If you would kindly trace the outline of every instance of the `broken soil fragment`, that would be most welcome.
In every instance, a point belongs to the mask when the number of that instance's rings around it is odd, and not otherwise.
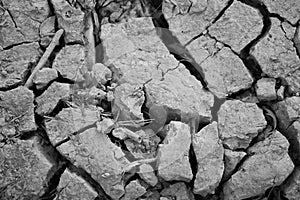
[[[60,100],[65,100],[69,99],[70,95],[70,85],[65,83],[63,83],[53,82],[47,90],[40,96],[36,98],[37,106],[36,112],[40,115],[49,115],[54,109],[57,105]]]
[[[52,81],[58,77],[58,75],[57,70],[50,68],[44,68],[40,70],[39,70],[36,74],[33,79],[33,82],[38,90],[40,90],[44,88]]]
[[[38,60],[41,54],[40,53],[40,48],[38,42],[33,42],[35,43],[24,44],[16,46],[8,50],[0,51],[0,88],[9,88],[9,87],[23,83],[26,75],[31,67],[38,62]]]
[[[57,18],[59,28],[63,28],[65,32],[64,37],[66,43],[83,43],[83,39],[82,35],[84,28],[84,12],[81,11],[80,8],[75,8],[68,3],[67,1],[63,0],[50,0],[53,5]]]
[[[190,182],[193,176],[191,169],[189,161],[189,151],[191,140],[190,129],[188,125],[181,122],[172,121],[168,126],[168,132],[166,137],[163,142],[160,146],[158,150],[158,157],[159,155],[158,164],[158,175],[167,181],[175,180],[179,181],[183,181]]]
[[[164,77],[164,79],[159,81],[152,81],[145,86],[146,90],[147,102],[146,106],[150,108],[153,103],[157,104],[162,105],[173,110],[177,110],[182,116],[195,114],[200,117],[201,122],[206,123],[211,120],[211,114],[210,109],[213,105],[214,98],[212,94],[204,90],[200,82],[195,79],[184,66],[180,64],[178,68],[168,72]]]
[[[38,193],[42,190],[47,174],[51,166],[47,160],[41,154],[37,148],[35,139],[24,141],[17,139],[6,145],[0,148],[0,188],[2,189],[0,195],[1,199],[16,199],[20,200],[33,199],[38,197]]]
[[[148,164],[143,164],[139,166],[139,171],[138,173],[142,180],[143,180],[151,186],[155,186],[158,182],[158,178],[156,176],[154,172],[154,170],[152,166]]]
[[[294,165],[288,154],[288,150],[289,144],[286,138],[277,131],[274,131],[270,136],[263,141],[257,143],[248,149],[248,154],[252,155],[242,164],[242,165],[239,169],[225,184],[223,189],[224,195],[224,200],[238,200],[256,196],[262,194],[269,188],[280,185],[289,175],[294,169]]]
[[[236,55],[227,47],[225,47],[216,41],[205,36],[201,36],[201,37],[195,40],[186,47],[202,69],[209,88],[211,92],[220,98],[224,98],[229,95],[244,89],[250,88],[253,81],[252,77],[240,58]]]
[[[267,123],[263,114],[263,112],[256,104],[252,103],[244,103],[238,100],[231,100],[229,101],[225,101],[218,112],[218,128],[220,135],[221,139],[223,140],[223,144],[227,147],[232,150],[243,148],[247,148],[254,137],[266,127]]]
[[[19,1],[11,0],[2,0],[3,9],[1,6],[1,20],[3,18],[3,24],[4,28],[1,27],[0,36],[0,46],[3,48],[16,44],[20,44],[26,42],[34,42],[39,40],[39,28],[42,22],[47,18],[50,13],[50,8],[47,0],[17,0]]]
[[[125,188],[125,192],[126,192],[124,197],[121,198],[121,200],[131,200],[136,199],[146,193],[146,188],[142,186],[138,180],[133,180],[135,181],[131,181]]]
[[[102,134],[97,132],[95,128],[91,128],[76,136],[68,142],[61,145],[57,148],[61,153],[70,159],[74,161],[74,165],[83,167],[91,175],[93,179],[100,183],[106,193],[114,199],[118,199],[125,193],[123,179],[124,169],[129,163],[121,149],[111,142],[107,135]]]
[[[261,78],[263,79],[259,79],[256,84],[256,90],[257,98],[261,101],[270,101],[275,100],[277,99],[277,95],[275,89],[276,79],[272,78]]]
[[[83,114],[80,108],[65,108],[50,120],[45,121],[46,128],[49,138],[53,145],[57,144],[63,140],[67,137],[72,137],[72,134],[79,132],[90,126],[94,127],[96,126],[92,124],[95,124],[98,119],[97,115],[99,111],[87,108],[86,108]]]
[[[139,85],[133,85],[126,83],[125,83],[115,88],[114,93],[114,102],[112,107],[112,111],[114,114],[114,116],[118,116],[119,118],[115,120],[123,121],[130,120],[142,120],[143,118],[143,114],[141,113],[141,109],[142,105],[144,102],[145,98],[144,93],[142,89],[139,89]]]
[[[14,136],[17,134],[33,131],[37,129],[35,122],[34,113],[34,104],[33,106],[34,97],[33,92],[27,89],[26,87],[21,86],[17,88],[6,92],[0,92],[0,117],[3,124],[1,122],[0,129],[1,133],[7,136]]]
[[[192,141],[193,146],[198,165],[197,169],[196,179],[195,179],[193,192],[200,195],[205,196],[209,194],[214,194],[215,190],[218,186],[221,180],[223,173],[224,169],[224,165],[223,161],[224,151],[221,140],[219,138],[217,123],[213,122],[205,127],[193,136]]]
[[[263,23],[262,18],[258,10],[240,2],[241,1],[234,1],[232,5],[228,8],[219,20],[208,29],[210,35],[214,37],[218,40],[230,46],[232,50],[238,53],[250,42],[260,35],[261,31],[263,27]]]
[[[79,75],[79,74],[78,70],[83,69],[85,64],[85,55],[84,51],[85,51],[84,47],[81,45],[72,45],[64,47],[57,55],[53,63],[53,68],[59,71],[59,72],[63,77],[73,81],[77,81],[77,79],[76,79]]]

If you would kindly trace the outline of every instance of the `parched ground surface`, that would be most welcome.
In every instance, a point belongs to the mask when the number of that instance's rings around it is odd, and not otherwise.
[[[300,3],[295,0],[89,0],[0,0],[0,200],[155,200],[300,200]]]

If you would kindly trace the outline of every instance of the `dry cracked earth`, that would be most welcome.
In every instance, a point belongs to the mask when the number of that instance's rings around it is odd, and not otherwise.
[[[300,1],[294,0],[78,0],[0,0],[0,200],[7,200],[136,200],[300,200]]]

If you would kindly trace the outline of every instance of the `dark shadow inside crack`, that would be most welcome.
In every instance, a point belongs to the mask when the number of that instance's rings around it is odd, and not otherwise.
[[[218,98],[218,97],[214,95],[214,104],[212,108],[211,109],[212,121],[214,121],[218,122],[218,112],[221,106],[226,100],[226,98]]]
[[[60,179],[65,170],[66,170],[67,164],[66,162],[61,162],[56,165],[53,165],[50,170],[49,170],[45,181],[46,183],[44,186],[44,187],[40,193],[39,198],[39,200],[43,199],[47,200],[51,200],[55,198],[58,192],[57,190],[58,184],[59,186]]]
[[[257,0],[239,0],[239,1],[256,9],[257,9],[262,16],[263,20],[263,28],[258,36],[244,47],[240,52],[240,56],[244,64],[251,74],[253,78],[257,80],[258,79],[262,77],[263,72],[258,62],[255,58],[255,57],[250,54],[251,49],[263,38],[266,36],[269,31],[271,27],[270,13],[269,12],[267,8],[261,1]]]
[[[190,186],[193,190],[195,179],[196,179],[196,175],[198,170],[198,164],[195,152],[192,144],[190,145],[189,154],[189,161],[193,176],[192,180],[189,183]]]

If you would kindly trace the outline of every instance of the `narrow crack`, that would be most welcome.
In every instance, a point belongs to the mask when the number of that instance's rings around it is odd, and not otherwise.
[[[17,43],[12,44],[3,48],[3,51],[12,49],[13,48],[21,45],[28,44],[35,42],[39,42],[39,40],[35,41],[24,41]]]
[[[200,37],[206,34],[209,28],[219,20],[224,14],[229,7],[233,4],[234,0],[229,0],[227,4],[219,13],[209,24],[205,29],[205,30],[201,32],[201,33],[194,37],[184,45],[186,47],[187,46],[194,41]]]
[[[14,18],[10,10],[8,9],[5,10],[8,12],[8,13],[13,23],[15,28],[18,29],[19,28],[15,20],[14,19]]]
[[[271,17],[276,18],[282,22],[286,22],[293,27],[297,27],[297,23],[298,24],[300,20],[294,24],[292,23],[288,20],[280,15],[281,14],[275,13],[269,13],[270,18]]]
[[[258,62],[253,55],[250,54],[251,49],[263,38],[266,36],[269,31],[271,27],[270,13],[269,12],[267,8],[263,3],[258,0],[237,0],[239,1],[254,8],[258,10],[263,17],[263,28],[260,34],[243,48],[240,53],[240,57],[248,70],[251,74],[254,79],[260,79],[262,76],[263,72]]]
[[[55,149],[56,148],[65,143],[71,140],[71,137],[74,136],[78,135],[84,132],[89,129],[97,127],[96,126],[96,122],[95,122],[91,124],[81,128],[79,130],[69,134],[71,135],[69,136],[68,136],[55,144],[54,145]]]

